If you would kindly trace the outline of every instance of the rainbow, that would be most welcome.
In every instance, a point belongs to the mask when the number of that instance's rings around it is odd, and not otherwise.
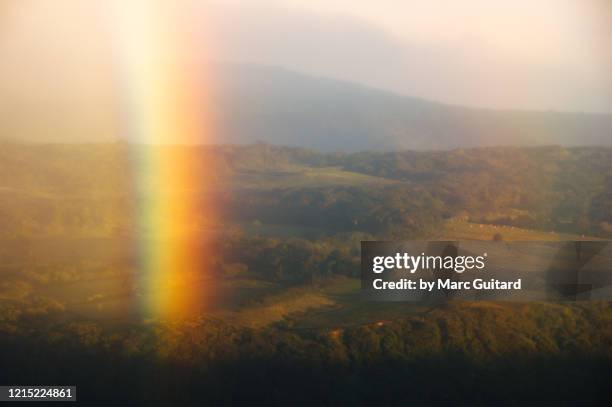
[[[206,296],[201,281],[206,265],[207,249],[201,230],[202,217],[212,216],[213,207],[203,197],[203,188],[212,169],[203,164],[197,148],[183,146],[204,143],[212,132],[212,123],[207,117],[205,67],[197,58],[203,51],[202,38],[189,31],[190,24],[185,23],[187,16],[169,2],[150,0],[131,0],[115,3],[114,10],[116,47],[123,104],[122,126],[133,146],[132,158],[137,211],[138,251],[141,267],[138,279],[142,312],[148,316],[164,318],[194,314],[201,309]]]

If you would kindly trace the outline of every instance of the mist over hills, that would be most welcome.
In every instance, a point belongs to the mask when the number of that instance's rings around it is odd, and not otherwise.
[[[248,143],[258,140],[276,144],[314,148],[325,151],[345,151],[409,149],[422,150],[504,145],[522,146],[555,144],[567,146],[612,145],[612,115],[600,114],[487,110],[448,105],[399,95],[347,82],[309,76],[278,68],[249,65],[226,65],[221,72],[219,113],[221,128],[219,142]]]
[[[579,146],[612,146],[612,114],[603,114],[488,110],[455,106],[399,95],[349,82],[311,76],[280,68],[246,64],[215,64],[213,87],[207,90],[208,107],[215,123],[213,134],[202,135],[202,144],[250,144],[261,141],[272,144],[310,148],[326,152],[333,151],[353,152],[358,151],[430,150],[493,146],[523,146],[546,145]],[[0,104],[0,140],[55,143],[104,142],[120,139],[139,142],[124,134],[126,129],[134,126],[123,122],[135,119],[121,113],[121,107],[109,99],[114,90],[106,90],[103,96],[67,87],[61,96],[22,100],[12,94]],[[182,144],[181,136],[176,134],[176,144]]]

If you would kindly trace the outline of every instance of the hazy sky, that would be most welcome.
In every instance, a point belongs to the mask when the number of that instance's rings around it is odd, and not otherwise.
[[[276,65],[312,74],[348,80],[405,94],[456,104],[497,108],[513,108],[547,110],[612,111],[611,60],[612,36],[608,0],[285,0],[272,1],[244,0],[205,1],[183,0],[175,3],[189,9],[201,27],[197,34],[209,37],[193,42],[201,44],[207,59]],[[8,96],[3,103],[16,103],[28,97],[78,99],[106,93],[112,80],[113,52],[107,33],[115,24],[105,9],[109,2],[80,0],[1,0],[0,7],[0,88]],[[98,110],[91,115],[103,121]]]
[[[610,111],[612,106],[611,67],[608,51],[612,47],[608,21],[603,15],[609,8],[590,0],[377,0],[284,0],[273,2],[234,0],[216,8],[217,37],[222,45],[219,52],[224,58],[278,65],[311,73],[350,80],[403,93],[452,103],[501,108],[510,107],[540,109]]]

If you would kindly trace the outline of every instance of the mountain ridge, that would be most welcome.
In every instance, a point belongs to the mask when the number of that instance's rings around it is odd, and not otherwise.
[[[250,144],[260,141],[270,144],[309,148],[325,152],[387,151],[408,150],[449,150],[459,148],[499,146],[529,146],[558,145],[566,147],[581,146],[612,146],[612,114],[598,113],[488,109],[453,105],[399,94],[350,82],[300,73],[283,68],[249,64],[222,63],[214,65],[212,86],[206,90],[207,110],[202,112],[212,121],[215,130],[195,141],[189,140],[189,144]],[[131,126],[120,113],[95,98],[85,100],[66,98],[44,105],[21,105],[17,103],[10,109],[0,109],[0,140],[46,143],[103,142],[122,140],[139,143],[125,133]],[[176,135],[176,145],[187,142]]]
[[[325,151],[395,150],[400,149],[422,150],[463,148],[505,145],[527,146],[534,145],[560,145],[567,146],[590,145],[612,145],[612,114],[507,110],[493,110],[451,105],[393,93],[343,81],[309,76],[280,68],[249,65],[231,65],[221,74],[220,93],[226,99],[221,99],[219,119],[224,139],[218,141],[243,144],[259,140],[271,143],[312,148]]]

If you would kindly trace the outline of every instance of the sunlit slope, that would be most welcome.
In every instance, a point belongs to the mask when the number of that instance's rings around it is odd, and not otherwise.
[[[564,241],[587,240],[597,240],[597,238],[590,236],[565,233],[560,233],[553,231],[547,231],[528,229],[505,225],[483,224],[461,220],[453,219],[446,222],[441,226],[439,234],[435,236],[436,240],[489,240],[498,239],[508,241]]]
[[[261,189],[305,188],[339,186],[369,186],[399,184],[398,181],[380,177],[348,171],[346,171],[339,167],[314,167],[294,165],[281,170],[247,171],[241,171],[237,173],[227,181],[227,185],[236,188]]]

